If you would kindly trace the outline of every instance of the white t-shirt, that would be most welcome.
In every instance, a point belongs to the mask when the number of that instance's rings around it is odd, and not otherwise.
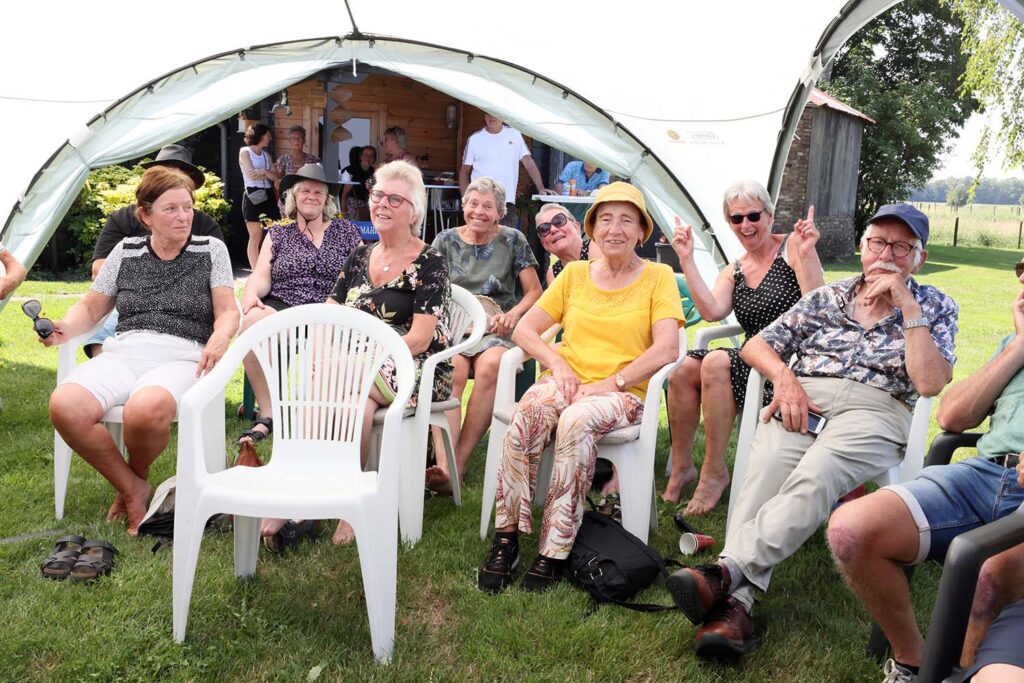
[[[520,159],[530,154],[523,137],[519,132],[505,125],[500,133],[492,134],[484,128],[469,137],[464,152],[463,165],[472,166],[471,180],[475,180],[479,177],[489,177],[501,183],[506,192],[506,202],[515,204],[515,194],[519,179]]]

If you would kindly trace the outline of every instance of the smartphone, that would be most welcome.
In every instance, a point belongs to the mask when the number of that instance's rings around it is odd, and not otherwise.
[[[816,435],[821,433],[827,421],[825,417],[812,411],[808,411],[808,432]],[[781,411],[777,411],[773,416],[774,419],[782,421]]]

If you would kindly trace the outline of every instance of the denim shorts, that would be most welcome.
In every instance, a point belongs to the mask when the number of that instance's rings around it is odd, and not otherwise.
[[[108,338],[114,337],[119,316],[115,308],[107,317],[101,327],[97,328],[92,336],[84,342],[85,352],[88,357],[92,357],[90,349],[91,345],[98,344],[102,345]]]
[[[1024,503],[1024,489],[1018,485],[1016,468],[1009,468],[985,458],[975,457],[955,464],[925,467],[914,480],[886,487],[901,497],[909,509],[919,530],[919,549],[913,565],[928,559],[943,561],[949,545],[956,536],[1003,517],[1013,512]]]
[[[1009,664],[1024,668],[1024,651],[1021,647],[1021,635],[1024,631],[1024,600],[1007,606],[992,624],[978,650],[975,663],[965,672],[964,679],[965,683],[983,667],[990,664]]]

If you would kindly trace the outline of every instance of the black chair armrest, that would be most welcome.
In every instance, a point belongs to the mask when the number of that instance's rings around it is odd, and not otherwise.
[[[958,662],[981,567],[987,559],[1024,541],[1024,508],[1020,508],[1011,515],[961,535],[953,541],[948,549],[938,593],[932,614],[919,677],[920,683],[937,683],[945,678]]]
[[[974,447],[983,434],[979,432],[942,432],[933,440],[925,461],[924,466],[944,464],[949,464],[955,451],[960,448]]]

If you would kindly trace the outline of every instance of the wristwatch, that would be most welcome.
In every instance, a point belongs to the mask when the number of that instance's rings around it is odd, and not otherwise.
[[[915,319],[905,320],[903,326],[904,330],[919,327],[928,326],[928,321],[924,318],[917,318]]]
[[[626,387],[626,381],[624,377],[620,372],[615,372],[614,379],[616,386],[619,391],[625,391]]]

